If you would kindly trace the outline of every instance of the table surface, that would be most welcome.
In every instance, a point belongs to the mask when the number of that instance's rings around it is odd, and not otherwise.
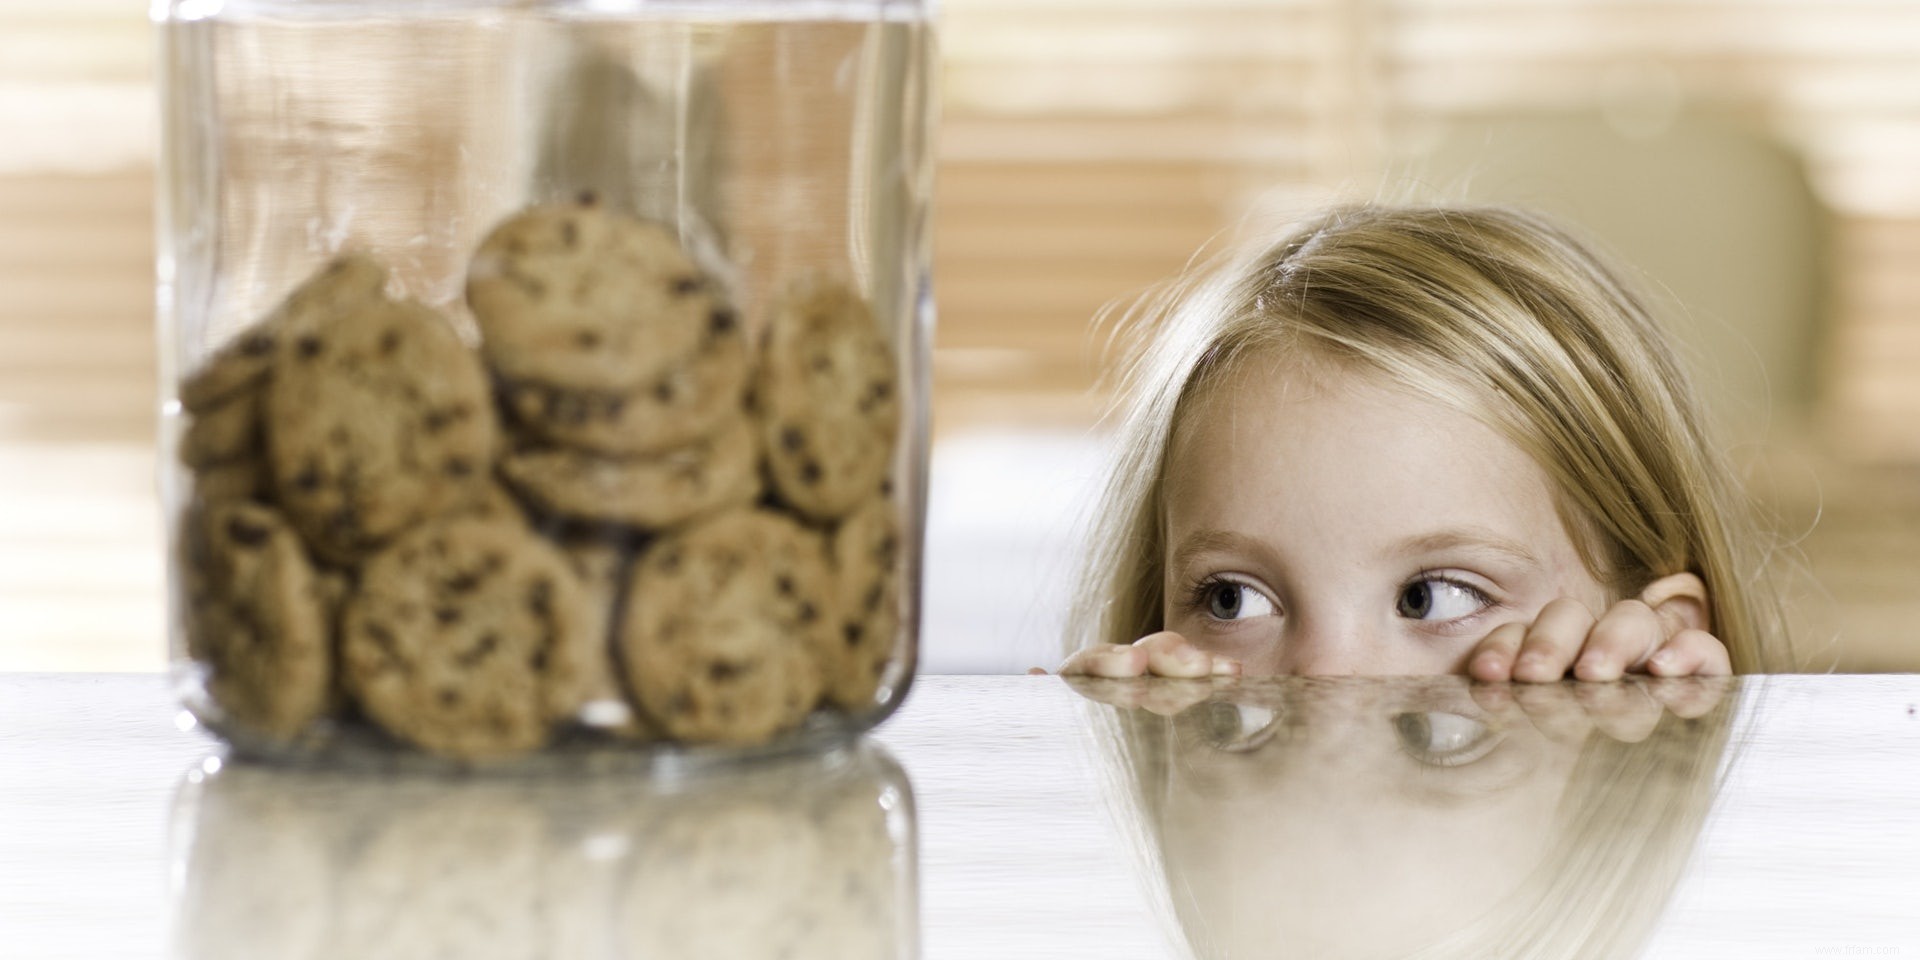
[[[1701,683],[1487,687],[1450,679],[1068,682],[1052,677],[921,677],[902,710],[868,742],[817,757],[665,781],[615,777],[400,780],[259,768],[224,760],[220,746],[179,716],[160,677],[139,675],[0,675],[0,955],[8,958],[551,957],[801,956],[1062,957],[1430,956],[1725,957],[1920,956],[1920,677],[1793,676]]]

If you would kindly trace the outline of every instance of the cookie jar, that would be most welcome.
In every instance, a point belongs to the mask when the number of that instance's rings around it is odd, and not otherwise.
[[[184,708],[245,757],[388,766],[505,766],[581,757],[648,764],[783,753],[840,741],[883,720],[904,697],[915,663],[926,470],[932,0],[158,0],[163,124],[157,205],[161,498],[166,517],[172,677]]]

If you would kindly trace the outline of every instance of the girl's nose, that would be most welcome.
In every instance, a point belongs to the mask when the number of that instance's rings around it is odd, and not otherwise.
[[[1379,668],[1380,639],[1355,626],[1302,624],[1287,640],[1280,672],[1297,676],[1322,676],[1367,675],[1382,672]]]

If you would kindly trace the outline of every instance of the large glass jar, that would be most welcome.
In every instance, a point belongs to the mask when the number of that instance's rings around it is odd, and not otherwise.
[[[649,758],[785,751],[871,728],[901,701],[914,668],[926,458],[931,0],[165,0],[159,3],[164,123],[158,211],[161,491],[169,531],[172,658],[183,704],[242,754],[468,766],[583,752]]]

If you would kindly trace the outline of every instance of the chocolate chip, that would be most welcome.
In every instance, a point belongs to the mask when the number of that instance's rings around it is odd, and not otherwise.
[[[266,542],[271,531],[267,528],[250,522],[237,516],[230,519],[227,528],[228,537],[237,545],[248,547],[258,546]]]
[[[810,458],[802,462],[800,474],[802,482],[808,485],[815,485],[822,479],[823,471],[817,461]]]
[[[710,679],[716,683],[727,683],[746,671],[742,667],[724,662],[717,661],[709,665],[708,674]]]
[[[671,291],[674,296],[679,297],[689,296],[699,292],[704,288],[705,284],[700,277],[689,275],[683,275],[673,279],[671,286]]]
[[[669,550],[662,553],[657,562],[660,572],[671,573],[678,571],[682,561],[682,554],[677,550]]]
[[[846,623],[842,629],[847,647],[857,647],[862,636],[863,626],[857,623]]]
[[[797,621],[804,625],[813,623],[818,618],[818,612],[815,606],[810,602],[802,602],[797,612]]]
[[[389,329],[383,333],[379,343],[379,350],[383,356],[392,356],[399,348],[402,338],[400,332],[396,329]]]
[[[877,611],[883,598],[883,593],[881,585],[877,583],[869,587],[863,598],[863,608],[870,613]]]
[[[549,655],[547,650],[543,648],[535,651],[530,658],[529,664],[531,669],[537,672],[544,672],[547,668],[549,661]]]
[[[794,591],[794,584],[791,577],[783,574],[777,577],[775,583],[777,592],[783,596],[792,596]]]
[[[597,194],[594,190],[588,189],[579,192],[576,198],[579,205],[583,207],[593,207],[597,205],[599,199]]]
[[[437,622],[442,625],[451,625],[457,623],[461,617],[458,608],[448,607],[439,607],[434,610],[434,615]]]
[[[390,630],[380,623],[370,622],[364,626],[363,631],[368,638],[379,648],[391,658],[398,659],[398,648],[397,639]]]
[[[473,464],[464,458],[456,456],[446,459],[443,468],[445,473],[449,476],[459,478],[471,475],[474,469]]]
[[[422,424],[425,431],[430,434],[437,434],[446,428],[451,422],[450,414],[440,411],[431,411],[425,417]]]
[[[457,657],[457,662],[459,666],[470,669],[477,666],[497,650],[500,642],[498,635],[490,632],[482,635],[474,647],[464,652]]]
[[[316,466],[309,466],[297,473],[292,480],[292,484],[296,490],[306,493],[312,493],[318,491],[322,484],[322,478]]]
[[[884,478],[881,482],[879,490],[882,497],[890,497],[893,492],[893,483],[891,478]]]
[[[788,426],[783,429],[780,436],[781,447],[788,452],[799,452],[805,445],[805,438],[803,433],[798,427]]]
[[[552,597],[553,585],[550,580],[542,578],[534,581],[530,587],[527,598],[529,609],[537,616],[543,618],[549,617],[552,612]]]
[[[240,353],[245,356],[258,358],[264,356],[272,351],[275,345],[275,339],[272,335],[264,333],[254,333],[244,338],[240,344]]]
[[[580,330],[575,335],[575,343],[581,350],[593,350],[600,346],[602,338],[598,332],[590,330]]]
[[[654,397],[661,403],[670,403],[674,398],[675,392],[671,382],[666,379],[662,379],[655,386],[653,392]]]
[[[443,687],[438,692],[438,699],[440,704],[444,707],[450,708],[456,706],[461,700],[460,694],[457,689],[450,687]]]
[[[709,316],[708,333],[715,338],[731,332],[737,327],[737,317],[732,309],[724,307],[720,307],[713,310]]]
[[[299,338],[295,345],[297,355],[303,359],[311,359],[318,356],[322,351],[324,343],[315,335],[306,335]]]
[[[604,419],[609,421],[616,420],[623,414],[626,397],[620,394],[610,394],[603,398],[602,414]]]
[[[578,244],[578,228],[576,223],[571,220],[564,220],[560,225],[562,244],[570,250]]]
[[[471,592],[479,586],[479,578],[471,573],[460,573],[445,582],[447,589],[455,594],[463,594]]]

